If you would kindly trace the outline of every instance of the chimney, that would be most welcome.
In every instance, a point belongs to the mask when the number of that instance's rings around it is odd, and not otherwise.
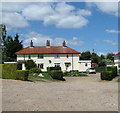
[[[66,47],[66,43],[67,42],[63,41],[63,47]]]
[[[51,41],[47,40],[46,45],[47,46],[49,47],[50,46],[50,42]]]
[[[30,46],[31,47],[33,47],[33,43],[31,39]]]

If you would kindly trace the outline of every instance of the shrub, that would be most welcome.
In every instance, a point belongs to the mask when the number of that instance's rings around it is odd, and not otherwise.
[[[55,70],[61,70],[61,67],[47,67],[47,72],[50,73],[50,71]]]
[[[22,70],[22,63],[19,62],[17,65],[17,70]]]
[[[113,78],[115,78],[117,75],[117,66],[109,66],[111,67],[107,67],[107,71],[112,71]]]
[[[29,61],[25,62],[25,66],[27,70],[30,70],[32,68],[37,68],[37,67],[36,63],[32,60],[27,60]]]
[[[41,73],[42,72],[41,69],[37,68],[32,68],[28,71],[31,73]]]
[[[3,64],[2,67],[2,78],[5,79],[16,79],[17,65],[17,63],[12,63],[8,64]]]
[[[29,71],[25,70],[17,70],[16,79],[17,80],[28,80]]]
[[[101,72],[101,80],[112,80],[113,78],[113,72],[111,71],[103,71],[105,72]]]
[[[17,65],[19,64],[15,63],[11,63],[9,64],[3,64],[2,67],[2,78],[5,79],[9,79],[22,80],[27,80],[28,76],[28,71],[24,70],[17,70]]]
[[[63,74],[61,70],[54,70],[50,71],[50,76],[54,79],[62,80],[63,78]]]

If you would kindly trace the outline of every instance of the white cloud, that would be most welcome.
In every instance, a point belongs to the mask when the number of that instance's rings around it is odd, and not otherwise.
[[[86,25],[87,25],[88,21],[86,18],[86,16],[90,16],[91,14],[91,12],[85,9],[77,9],[73,6],[66,3],[31,3],[4,3],[3,6],[3,23],[7,25],[7,26],[14,27],[24,27],[28,26],[28,20],[35,20],[42,21],[45,26],[52,25],[54,25],[59,28],[80,28]]]
[[[22,34],[23,38],[26,38],[24,40],[24,44],[23,44],[25,47],[30,45],[30,41],[32,40],[35,46],[45,46],[46,44],[46,40],[50,40],[51,45],[62,46],[63,41],[65,40],[67,44],[75,46],[81,46],[85,43],[84,42],[80,40],[79,41],[77,37],[73,37],[73,39],[69,40],[65,38],[61,37],[57,37],[54,39],[49,36],[45,36],[45,35],[34,32],[31,32],[27,34]]]
[[[115,1],[111,2],[91,2],[87,3],[87,6],[92,7],[97,7],[98,9],[99,10],[105,13],[113,15],[118,16],[118,2],[113,2]]]
[[[111,40],[104,40],[104,42],[105,42],[112,45],[117,45],[117,42],[115,42]]]
[[[106,32],[111,33],[120,33],[120,31],[112,29],[110,30],[107,29]]]

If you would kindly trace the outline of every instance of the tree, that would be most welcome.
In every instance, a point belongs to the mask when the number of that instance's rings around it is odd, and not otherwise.
[[[92,63],[97,63],[97,65],[100,61],[100,57],[95,53],[92,53],[91,57]]]
[[[82,52],[81,56],[80,57],[81,60],[91,60],[91,55],[90,51],[85,51],[87,52]]]
[[[106,57],[106,59],[108,59],[112,61],[114,61],[114,56],[113,58],[114,54],[112,53],[108,53]]]
[[[38,68],[37,67],[36,63],[32,60],[27,60],[29,61],[25,62],[25,65],[26,69],[30,70],[30,69],[34,68]]]
[[[5,52],[7,57],[7,61],[15,61],[16,57],[17,57],[15,53],[23,48],[22,41],[19,41],[19,36],[17,33],[14,39],[10,36],[7,37],[5,48]]]

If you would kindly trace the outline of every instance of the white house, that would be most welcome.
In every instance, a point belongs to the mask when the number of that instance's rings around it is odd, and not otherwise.
[[[113,56],[114,58],[114,64],[115,62],[114,66],[117,66],[118,70],[120,70],[120,52],[119,52]]]
[[[30,45],[30,46],[23,49],[17,52],[16,51],[17,57],[17,61],[24,61],[32,59],[37,65],[39,69],[40,67],[42,71],[47,71],[47,67],[60,66],[63,72],[65,69],[66,71],[75,70],[82,71],[86,71],[87,68],[91,67],[91,61],[84,61],[79,60],[79,56],[80,52],[77,51],[67,46],[66,47],[66,42],[64,41],[62,46],[50,46],[50,41],[47,40],[46,45],[47,46],[33,46],[33,44],[32,39]]]

